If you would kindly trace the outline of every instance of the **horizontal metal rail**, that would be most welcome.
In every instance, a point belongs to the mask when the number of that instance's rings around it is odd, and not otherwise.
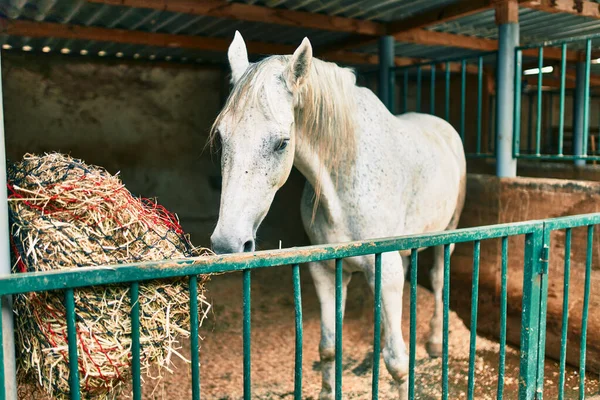
[[[468,60],[477,59],[480,57],[493,56],[497,56],[497,51],[493,50],[495,51],[480,52],[463,56],[445,58],[426,61],[418,63],[411,64],[400,66],[398,66],[391,68],[395,71],[401,71],[406,69],[410,69],[434,65],[444,65],[445,63],[456,62],[461,62],[464,60]]]
[[[543,42],[516,47],[515,52],[515,66],[514,99],[515,117],[513,123],[513,156],[518,159],[564,161],[574,161],[576,165],[581,165],[587,161],[596,161],[600,160],[600,154],[597,148],[591,155],[587,148],[590,141],[590,103],[592,95],[590,89],[591,84],[590,75],[592,59],[592,43],[594,39],[600,39],[600,34],[584,36]],[[572,91],[574,105],[572,146],[565,148],[565,98],[568,91],[566,85],[568,47],[574,43],[581,43],[583,49],[581,61],[576,64],[576,88]],[[558,100],[558,136],[554,134],[554,119],[552,114],[553,100],[552,95],[544,95],[544,59],[544,49],[548,47],[559,47],[561,56],[560,61]],[[536,83],[529,82],[534,89],[528,89],[525,95],[527,108],[526,133],[522,133],[523,114],[522,105],[522,98],[525,92],[523,82],[524,74],[522,60],[524,50],[537,49],[537,67],[535,71],[531,71],[536,77]],[[547,115],[547,135],[542,135],[542,122]],[[543,104],[545,96],[548,100],[545,106]]]
[[[489,51],[465,56],[434,60],[408,65],[393,68],[395,74],[403,76],[401,91],[403,113],[410,111],[422,112],[426,109],[422,106],[423,78],[424,73],[429,73],[429,103],[428,112],[436,116],[436,77],[437,65],[444,71],[444,98],[443,115],[438,115],[451,123],[451,82],[452,68],[451,63],[460,63],[460,106],[458,121],[454,121],[464,146],[473,139],[474,149],[466,154],[468,158],[490,158],[495,156],[494,151],[495,137],[494,126],[490,123],[494,117],[495,110],[488,104],[489,109],[488,118],[488,132],[490,136],[487,141],[487,152],[483,148],[483,138],[484,70],[484,58],[493,56],[497,57],[497,51]],[[475,107],[475,128],[472,137],[466,133],[467,121],[467,69],[472,66],[476,69],[477,81]],[[408,104],[409,100],[409,87],[411,72],[416,76],[414,80],[415,86],[415,107],[411,110]]]
[[[39,291],[58,290],[101,285],[136,282],[196,275],[237,271],[274,266],[279,266],[370,255],[381,253],[431,247],[440,245],[498,238],[509,235],[520,235],[530,233],[542,223],[540,220],[481,227],[467,228],[457,230],[400,237],[358,241],[342,244],[335,244],[231,255],[189,258],[105,266],[76,268],[57,271],[21,273],[0,278],[0,296]]]
[[[343,392],[342,369],[343,277],[342,260],[351,257],[374,257],[374,317],[372,398],[377,400],[379,386],[380,328],[382,320],[382,253],[407,250],[411,254],[410,333],[408,396],[415,396],[416,366],[417,267],[418,249],[441,245],[443,252],[443,292],[442,399],[449,399],[449,365],[448,342],[449,316],[450,246],[456,243],[473,243],[473,270],[471,323],[469,344],[468,399],[475,398],[476,376],[475,372],[478,288],[481,241],[500,238],[502,245],[502,265],[500,333],[501,348],[498,369],[497,397],[502,399],[504,390],[507,290],[508,237],[525,236],[523,311],[521,335],[521,362],[519,382],[520,398],[532,398],[533,394],[543,389],[543,364],[545,336],[545,311],[547,295],[547,272],[544,268],[544,250],[548,247],[550,230],[567,229],[569,241],[571,228],[588,226],[588,245],[586,263],[586,278],[581,350],[580,389],[584,391],[585,353],[585,339],[589,303],[593,226],[600,223],[600,213],[576,216],[462,229],[450,231],[362,241],[333,245],[325,245],[236,255],[205,257],[75,269],[41,273],[22,273],[0,278],[0,296],[60,289],[65,295],[71,398],[80,399],[79,383],[76,308],[74,290],[81,287],[115,284],[130,284],[130,292],[132,327],[132,385],[133,398],[142,398],[142,392],[139,367],[140,342],[139,333],[139,286],[143,281],[188,276],[189,282],[191,322],[192,399],[200,399],[200,379],[198,333],[197,275],[204,274],[239,271],[243,272],[243,377],[244,399],[252,398],[251,349],[251,275],[253,269],[277,266],[291,266],[293,279],[295,327],[294,399],[302,399],[302,312],[300,278],[302,263],[335,259],[335,398],[340,400]],[[561,381],[564,386],[564,360],[561,356]],[[0,378],[5,373],[0,364]],[[563,327],[563,338],[566,344],[566,334]],[[4,392],[0,387],[0,398]]]
[[[522,45],[516,48],[516,50],[534,49],[541,47],[549,47],[560,46],[564,44],[574,43],[583,41],[588,40],[600,39],[600,34],[596,33],[596,34],[585,35],[581,36],[552,40]]]

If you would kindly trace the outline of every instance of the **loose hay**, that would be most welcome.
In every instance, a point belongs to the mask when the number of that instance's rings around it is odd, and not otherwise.
[[[206,255],[209,251],[194,248],[182,230],[176,217],[153,201],[133,197],[117,176],[113,176],[101,168],[88,165],[64,155],[53,153],[42,156],[26,155],[22,161],[9,167],[8,177],[11,244],[13,251],[13,272],[47,271],[77,267],[92,266]],[[131,338],[129,285],[112,285],[75,290],[80,382],[82,394],[89,398],[114,398],[131,379]],[[66,316],[62,291],[17,295],[14,300],[16,339],[18,358],[18,377],[21,388],[34,382],[51,397],[68,398],[69,380]],[[187,279],[173,279],[167,282],[143,282],[139,288],[141,361],[142,376],[154,379],[160,378],[163,370],[170,371],[172,357],[186,358],[180,353],[179,338],[189,336],[190,317]],[[205,276],[200,276],[198,283],[201,324],[210,306],[204,296]]]

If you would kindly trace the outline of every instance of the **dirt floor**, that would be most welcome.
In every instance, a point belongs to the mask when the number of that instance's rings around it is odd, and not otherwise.
[[[294,370],[294,310],[292,292],[291,267],[254,271],[252,277],[252,399],[292,399]],[[214,311],[201,329],[204,339],[201,345],[201,390],[203,399],[240,399],[243,393],[242,362],[241,274],[215,276],[208,286]],[[344,399],[367,399],[371,397],[371,379],[373,326],[372,295],[362,275],[355,275],[350,285],[343,335],[344,363],[343,387]],[[318,302],[308,270],[302,270],[302,285],[304,326],[303,381],[303,399],[317,399],[320,389],[320,378],[318,349],[320,326]],[[418,287],[416,399],[439,399],[441,395],[441,359],[430,359],[424,348],[433,306],[433,296],[426,289]],[[466,398],[469,348],[469,330],[455,314],[450,315],[450,399]],[[475,399],[496,399],[499,344],[478,336],[477,345]],[[144,399],[191,399],[189,367],[180,362],[173,375],[167,374],[158,386],[153,382],[145,382]],[[513,347],[506,347],[505,399],[517,398],[519,355]],[[548,360],[546,364],[544,396],[549,399],[557,397],[558,363]],[[381,359],[380,388],[380,399],[397,398],[391,379]],[[565,398],[578,398],[579,379],[576,370],[570,369],[567,373]],[[403,327],[407,345],[409,330],[409,286],[404,291]],[[586,376],[586,395],[599,394],[598,377]],[[182,354],[189,354],[189,348],[185,344]]]

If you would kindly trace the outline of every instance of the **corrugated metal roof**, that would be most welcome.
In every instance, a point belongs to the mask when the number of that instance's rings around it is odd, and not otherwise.
[[[84,0],[0,0],[0,15],[8,18],[140,31],[223,38],[231,38],[236,30],[240,30],[246,40],[289,45],[298,45],[304,36],[308,36],[316,49],[351,37],[350,33],[336,32],[233,20],[147,9],[89,3]],[[235,0],[243,3],[378,21],[387,21],[403,19],[443,5],[454,3],[459,0]],[[12,47],[34,51],[69,49],[71,54],[102,55],[106,57],[125,57],[148,58],[175,61],[221,62],[225,60],[225,54],[185,49],[165,48],[79,40],[45,39],[34,39],[0,36],[0,42]],[[522,8],[520,12],[521,43],[525,44],[545,40],[600,32],[600,20],[567,14],[553,14]],[[497,39],[497,28],[494,21],[494,10],[488,10],[427,28],[436,31],[493,39]],[[396,52],[398,56],[436,59],[476,54],[479,52],[451,47],[418,45],[407,43],[396,43]],[[360,52],[377,53],[377,45],[355,49]]]
[[[240,1],[250,4],[257,4],[272,7],[280,7],[295,10],[321,13],[354,18],[381,21],[388,21],[408,18],[414,15],[448,4],[455,3],[457,0],[261,0],[257,1],[251,0]]]
[[[527,44],[556,39],[600,33],[600,19],[597,19],[570,14],[556,14],[524,8],[520,8],[519,13],[520,44]],[[498,33],[494,17],[494,9],[485,11],[433,26],[427,29],[436,31],[492,39],[498,39]]]
[[[0,0],[0,14],[9,18],[98,27],[175,34],[225,38],[232,38],[235,30],[240,30],[246,40],[291,45],[298,45],[304,37],[308,36],[315,47],[326,45],[345,38],[350,34],[344,33],[241,21],[145,9],[88,3],[82,0]],[[136,55],[176,61],[197,60],[202,61],[224,61],[224,55],[186,49],[154,48],[147,46],[89,41],[66,40],[50,38],[46,39],[33,39],[18,37],[0,37],[1,42],[15,48],[31,47],[32,51],[40,51],[45,48],[55,52],[67,48],[73,53],[83,52],[92,55],[102,54],[109,57],[120,55],[124,57],[132,57]]]

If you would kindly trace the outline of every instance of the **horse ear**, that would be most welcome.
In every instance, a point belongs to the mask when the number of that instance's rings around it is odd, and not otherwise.
[[[228,58],[232,74],[231,83],[234,84],[239,80],[249,66],[248,55],[245,43],[243,39],[241,34],[236,30],[234,38],[228,49]]]
[[[292,55],[288,69],[286,80],[289,87],[293,92],[303,85],[307,78],[310,70],[313,56],[312,51],[312,47],[309,40],[305,37],[300,45]]]

